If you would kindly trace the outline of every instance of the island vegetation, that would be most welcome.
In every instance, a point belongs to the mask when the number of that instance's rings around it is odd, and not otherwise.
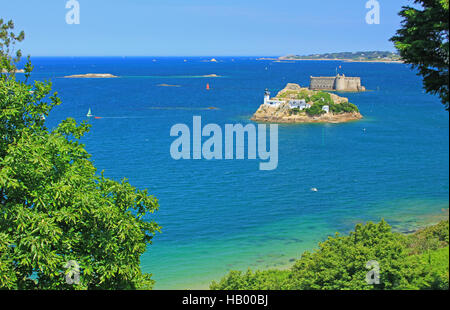
[[[401,290],[436,289],[449,290],[449,223],[447,219],[435,225],[419,230],[412,234],[404,234],[393,232],[390,225],[383,220],[376,224],[371,222],[356,225],[355,229],[347,235],[337,234],[318,244],[318,249],[304,252],[301,257],[294,262],[291,268],[284,270],[275,269],[259,271],[231,271],[218,282],[214,281],[210,284],[210,289],[217,290]],[[377,261],[379,268],[379,283],[367,284],[366,277],[369,270],[366,266],[369,261]]]

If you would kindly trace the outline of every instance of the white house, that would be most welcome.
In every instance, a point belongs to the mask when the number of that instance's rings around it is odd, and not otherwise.
[[[328,105],[324,105],[322,108],[322,110],[326,112],[328,115],[329,111],[329,106]]]
[[[304,99],[299,100],[297,99],[293,99],[289,101],[289,105],[291,109],[296,108],[298,108],[300,110],[306,109],[311,107],[311,105],[305,102],[307,101]]]
[[[297,108],[301,110],[312,107],[311,106],[311,105],[307,103],[305,99],[291,99],[288,101],[289,107],[290,109]],[[281,104],[286,102],[288,100],[276,99],[270,99],[270,93],[267,88],[265,91],[264,98],[264,104],[270,106],[277,107]]]

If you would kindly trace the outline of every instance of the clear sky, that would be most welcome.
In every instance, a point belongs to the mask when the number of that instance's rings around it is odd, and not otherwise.
[[[17,30],[24,30],[26,34],[26,41],[20,46],[25,54],[36,56],[224,56],[305,54],[346,51],[388,50],[395,51],[392,43],[388,41],[400,24],[400,18],[397,14],[403,5],[412,4],[407,0],[377,0],[380,4],[380,24],[366,24],[366,0],[97,0],[78,0],[80,7],[80,24],[66,24],[66,13],[70,10],[65,8],[67,0],[0,0],[0,17],[5,20],[14,19]]]

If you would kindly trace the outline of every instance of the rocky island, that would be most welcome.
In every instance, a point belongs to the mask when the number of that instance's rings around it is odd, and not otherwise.
[[[251,120],[259,122],[282,123],[338,123],[356,120],[363,118],[356,105],[349,102],[347,98],[338,96],[338,95],[322,91],[311,90],[308,88],[302,88],[299,84],[288,83],[286,87],[277,94],[274,98],[270,99],[270,93],[266,90],[263,104],[258,109],[252,117]]]
[[[74,75],[64,76],[64,78],[116,78],[119,77],[111,74],[101,74],[93,73],[89,73],[87,74],[82,74]]]

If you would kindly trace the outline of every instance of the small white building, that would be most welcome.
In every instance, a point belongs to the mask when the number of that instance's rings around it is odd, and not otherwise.
[[[311,107],[311,105],[307,103],[305,99],[291,99],[288,101],[289,107],[290,109],[297,108],[300,110],[303,110]],[[279,99],[270,99],[270,93],[267,88],[265,91],[264,98],[264,105],[268,105],[270,106],[277,107],[283,103],[287,103],[287,100]]]
[[[303,110],[311,107],[311,105],[307,103],[305,99],[293,99],[289,101],[289,105],[291,109],[296,108],[300,109],[298,110]]]
[[[267,88],[265,91],[264,100],[264,104],[267,105],[275,107],[278,107],[281,103],[285,102],[284,101],[276,99],[270,99],[270,93]]]
[[[328,105],[324,105],[322,108],[322,110],[326,112],[328,115],[329,111],[329,106]]]

